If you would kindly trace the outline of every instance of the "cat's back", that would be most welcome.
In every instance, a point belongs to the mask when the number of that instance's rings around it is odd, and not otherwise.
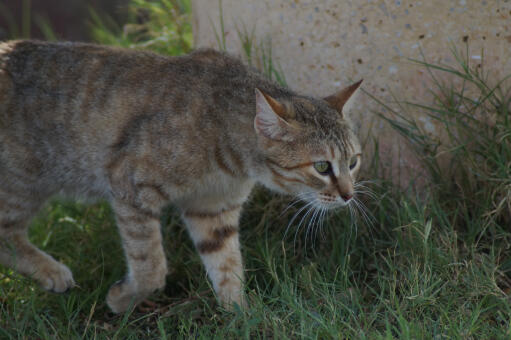
[[[65,42],[48,42],[25,40],[19,40],[0,43],[0,79],[3,95],[18,96],[22,95],[27,99],[37,100],[38,104],[50,98],[55,100],[56,109],[61,104],[71,104],[65,100],[74,101],[91,102],[97,94],[115,85],[118,86],[122,83],[129,86],[135,86],[135,79],[127,79],[126,75],[140,76],[145,74],[147,78],[154,74],[159,65],[165,62],[164,57],[151,53],[85,43]],[[81,97],[82,93],[91,96]],[[6,99],[0,103],[6,104]],[[125,83],[130,80],[134,83]]]
[[[261,81],[260,75],[244,65],[240,60],[228,54],[212,49],[199,49],[189,54],[177,57],[162,56],[151,52],[86,43],[68,42],[50,42],[27,40],[17,40],[13,41],[0,42],[0,72],[3,82],[9,80],[17,85],[29,85],[29,83],[53,83],[54,89],[72,85],[62,80],[74,80],[80,84],[80,79],[87,78],[93,73],[96,88],[101,86],[102,80],[101,75],[112,78],[121,78],[124,84],[134,86],[141,83],[126,83],[127,80],[140,80],[150,79],[154,83],[162,82],[166,78],[172,81],[184,79],[189,81],[178,85],[184,87],[196,85],[198,78],[204,86],[212,85],[229,84],[224,81],[239,79]],[[123,76],[133,74],[132,79]]]
[[[13,40],[15,41],[0,42],[0,70],[8,72],[14,81],[20,81],[29,79],[59,76],[63,73],[79,71],[83,77],[86,73],[85,67],[91,63],[99,64],[104,63],[108,66],[142,67],[152,65],[159,60],[165,60],[163,56],[148,52],[80,42],[50,42],[31,40]]]
[[[82,152],[96,155],[95,149],[105,153],[109,152],[112,146],[124,146],[139,136],[142,129],[148,135],[172,134],[176,143],[185,143],[176,139],[200,136],[199,141],[205,145],[211,144],[211,139],[228,128],[250,134],[252,127],[251,118],[255,113],[254,90],[256,86],[272,94],[267,88],[274,86],[234,57],[209,49],[195,51],[185,56],[173,57],[163,56],[149,52],[84,43],[62,42],[47,42],[23,40],[0,43],[0,135],[8,135],[31,149],[42,148],[43,143],[54,148],[42,151],[45,156],[66,154],[75,155],[77,150],[88,148]]]
[[[37,140],[53,138],[51,143],[55,145],[61,142],[69,143],[69,138],[82,139],[86,137],[92,142],[91,138],[100,141],[108,142],[110,136],[115,136],[120,125],[141,110],[144,103],[155,103],[152,97],[165,91],[158,69],[168,62],[167,58],[151,53],[84,43],[62,42],[57,43],[25,40],[0,43],[0,129],[4,128],[3,132],[23,138],[27,144],[32,144],[29,136],[37,136]]]
[[[10,81],[11,85],[15,85],[18,91],[23,89],[30,88],[49,91],[54,90],[53,94],[58,94],[58,90],[71,86],[71,80],[77,81],[88,76],[95,69],[100,72],[95,73],[97,84],[101,81],[99,73],[107,73],[108,67],[133,67],[134,63],[148,57],[147,53],[125,50],[93,44],[69,42],[49,42],[26,40],[19,40],[15,41],[0,42],[0,72],[3,83]]]
[[[49,42],[22,40],[0,43],[0,119],[6,120],[20,118],[43,118],[72,120],[77,117],[82,118],[99,113],[95,118],[100,120],[109,114],[117,123],[121,117],[117,116],[121,112],[128,116],[132,110],[141,108],[151,111],[157,111],[166,108],[176,114],[189,110],[189,104],[199,102],[212,108],[225,109],[234,106],[238,100],[252,97],[254,84],[262,82],[259,75],[246,67],[239,60],[221,52],[209,49],[198,50],[187,55],[178,57],[167,57],[149,52],[84,43],[64,42]]]

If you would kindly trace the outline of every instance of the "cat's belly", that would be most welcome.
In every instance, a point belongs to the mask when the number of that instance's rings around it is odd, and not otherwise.
[[[59,193],[64,196],[88,202],[94,202],[100,199],[105,199],[109,200],[111,197],[111,189],[109,181],[105,178],[93,173],[86,173],[78,174],[67,182],[61,184]]]
[[[185,210],[194,210],[217,211],[235,205],[241,205],[248,197],[256,181],[247,178],[241,179],[215,174],[211,174],[203,177],[196,182],[192,191],[188,192],[177,199],[175,204]]]

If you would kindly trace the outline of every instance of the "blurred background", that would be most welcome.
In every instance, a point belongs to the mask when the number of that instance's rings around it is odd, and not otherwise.
[[[191,18],[191,6],[189,0],[159,0],[155,1],[137,0],[93,0],[89,1],[79,0],[53,0],[43,1],[21,0],[0,1],[0,40],[19,39],[30,39],[75,41],[90,42],[131,48],[148,49],[162,54],[173,55],[187,53],[191,49],[193,40]]]
[[[0,5],[0,40],[5,40],[13,38],[60,39],[58,40],[92,41],[90,25],[94,22],[93,16],[97,14],[109,19],[111,23],[117,23],[120,27],[128,18],[128,5],[131,0],[43,0],[1,0]]]

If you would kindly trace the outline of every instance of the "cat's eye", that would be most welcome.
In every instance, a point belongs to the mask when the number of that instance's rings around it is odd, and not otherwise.
[[[352,170],[357,166],[358,160],[358,156],[354,156],[350,159],[349,168],[351,170]]]
[[[326,161],[317,161],[319,162],[314,162],[313,167],[314,165],[315,170],[319,172],[320,174],[324,175],[328,174],[331,170],[331,166],[330,162]]]

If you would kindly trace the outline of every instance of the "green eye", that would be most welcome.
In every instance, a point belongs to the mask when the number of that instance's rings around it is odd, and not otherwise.
[[[314,162],[313,166],[319,173],[323,175],[327,174],[331,171],[331,167],[330,162],[326,161],[321,161],[317,162]]]
[[[355,168],[357,164],[358,160],[358,156],[355,156],[351,158],[349,167],[350,169],[351,170]]]

